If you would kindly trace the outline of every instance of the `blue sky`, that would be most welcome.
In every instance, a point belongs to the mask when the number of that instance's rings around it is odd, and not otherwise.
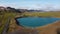
[[[0,6],[9,6],[17,8],[21,8],[34,9],[45,9],[46,10],[48,8],[56,9],[60,9],[59,6],[60,8],[60,0],[0,0]]]

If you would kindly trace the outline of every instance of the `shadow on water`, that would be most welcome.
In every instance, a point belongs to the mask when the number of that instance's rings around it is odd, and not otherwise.
[[[21,18],[23,17],[18,17],[16,18],[15,19],[16,23],[18,26],[22,26],[22,27],[24,26],[20,25],[17,19]]]

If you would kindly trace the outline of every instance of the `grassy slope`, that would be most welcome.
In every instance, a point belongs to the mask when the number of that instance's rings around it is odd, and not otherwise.
[[[38,16],[42,17],[40,16],[44,17],[48,16],[46,17],[52,17],[50,16],[55,17],[60,17],[60,12],[47,12],[43,13],[37,12],[26,12],[21,15],[26,16]],[[0,20],[2,24],[0,27],[0,34],[1,34],[2,31],[4,27],[4,25],[6,22],[8,18],[9,17],[14,18],[16,15],[16,13],[5,13],[2,15],[0,15]],[[19,16],[20,16],[20,15],[19,14]],[[12,21],[12,23],[13,23],[13,22]]]
[[[8,18],[8,17],[12,17],[12,18],[16,15],[13,13],[5,13],[1,16],[0,14],[0,20],[2,25],[0,27],[0,34],[1,34],[2,31],[6,22]]]
[[[45,17],[60,17],[60,12],[46,12],[42,13],[38,12],[35,12],[31,13],[33,12],[28,13],[30,12],[26,12],[22,15],[27,16],[38,16],[42,17],[40,16]]]

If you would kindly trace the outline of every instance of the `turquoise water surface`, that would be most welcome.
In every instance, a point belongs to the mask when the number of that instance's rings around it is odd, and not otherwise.
[[[60,20],[60,18],[56,18],[50,17],[42,18],[44,17],[25,17],[23,18],[19,18],[16,20],[20,23],[18,24],[21,25],[25,27],[25,26],[28,27],[38,27],[42,26],[53,23],[56,21]]]

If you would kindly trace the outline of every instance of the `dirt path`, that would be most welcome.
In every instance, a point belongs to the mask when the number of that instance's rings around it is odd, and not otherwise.
[[[9,17],[6,23],[2,32],[2,34],[7,34],[8,29],[9,27],[10,19]]]

